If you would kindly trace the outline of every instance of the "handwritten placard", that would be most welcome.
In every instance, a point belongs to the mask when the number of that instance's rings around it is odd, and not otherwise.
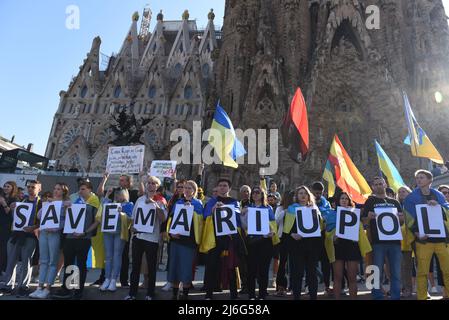
[[[176,170],[177,161],[172,161],[154,160],[156,161],[152,161],[150,169],[150,175],[153,176],[160,177],[165,178],[163,177],[173,178]]]
[[[143,164],[145,149],[145,145],[138,145],[136,146],[110,147],[108,152],[108,156],[106,169],[108,173],[113,174],[133,174],[140,173],[143,168]]]

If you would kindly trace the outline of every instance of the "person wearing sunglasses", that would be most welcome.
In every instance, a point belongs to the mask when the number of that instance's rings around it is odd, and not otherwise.
[[[279,239],[277,236],[277,228],[274,213],[272,207],[268,205],[266,191],[258,187],[254,187],[251,192],[250,203],[248,207],[242,209],[241,218],[242,225],[246,232],[248,232],[248,209],[253,208],[268,209],[270,225],[270,229],[269,233],[263,236],[253,235],[248,235],[247,239],[248,247],[248,256],[247,260],[248,268],[248,296],[251,301],[256,299],[255,290],[256,278],[259,285],[259,300],[264,300],[267,295],[270,262],[273,255],[273,246],[279,243]]]

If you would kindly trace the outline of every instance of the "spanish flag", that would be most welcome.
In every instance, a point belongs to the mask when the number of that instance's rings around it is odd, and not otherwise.
[[[208,141],[213,146],[216,153],[225,167],[226,166],[237,168],[238,166],[236,159],[246,154],[243,144],[237,139],[234,128],[230,119],[224,109],[223,109],[218,102],[215,112]]]
[[[368,184],[365,179],[354,164],[343,146],[337,135],[335,135],[330,151],[329,160],[334,167],[337,185],[344,191],[351,195],[352,199],[357,203],[364,204],[367,198],[372,192]]]
[[[409,136],[405,139],[404,143],[411,146],[411,151],[412,155],[416,157],[427,158],[436,163],[440,164],[444,164],[444,160],[438,151],[432,143],[427,135],[424,131],[419,125],[415,117],[410,104],[407,94],[403,91],[403,96],[405,112],[406,119],[408,127]]]
[[[309,151],[309,128],[306,103],[300,88],[298,88],[293,99],[289,110],[285,117],[282,129],[282,134],[284,146],[290,147],[291,155],[292,159],[296,161],[300,159],[305,160]]]
[[[329,160],[327,160],[325,168],[323,175],[323,180],[327,182],[328,184],[328,195],[329,197],[333,197],[336,189],[334,176],[331,164]]]
[[[383,149],[379,143],[375,139],[375,143],[379,165],[379,166],[383,174],[388,180],[388,185],[397,193],[401,187],[406,185],[403,180],[399,172],[395,166]]]

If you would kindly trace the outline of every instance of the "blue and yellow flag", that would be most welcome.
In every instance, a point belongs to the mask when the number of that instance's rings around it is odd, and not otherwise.
[[[329,160],[327,160],[325,168],[323,175],[323,180],[325,180],[327,182],[328,186],[328,195],[329,197],[333,197],[335,193],[336,188],[335,183],[334,175],[332,171],[332,166]]]
[[[246,154],[243,144],[237,139],[234,128],[230,119],[223,108],[222,108],[218,102],[215,112],[208,141],[214,148],[216,153],[225,167],[226,166],[237,168],[238,166],[236,159]]]
[[[412,155],[416,157],[427,158],[436,163],[440,164],[444,164],[444,160],[438,151],[432,143],[427,135],[424,131],[419,125],[413,113],[407,94],[403,91],[404,106],[409,135],[405,140],[404,143],[410,145],[411,149]]]
[[[375,143],[379,165],[379,166],[384,176],[387,178],[389,186],[397,193],[401,187],[406,185],[403,180],[399,172],[395,166],[383,149],[379,143],[375,139]]]

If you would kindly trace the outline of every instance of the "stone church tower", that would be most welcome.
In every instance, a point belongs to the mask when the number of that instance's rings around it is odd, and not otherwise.
[[[157,25],[152,33],[147,29],[151,18],[148,10],[139,33],[138,28],[139,15],[135,13],[132,18],[131,24],[119,52],[111,57],[105,67],[101,69],[100,56],[101,39],[98,37],[93,40],[91,49],[80,68],[79,72],[69,85],[68,91],[60,91],[60,103],[56,113],[47,146],[46,154],[48,158],[58,160],[58,164],[67,169],[75,167],[81,172],[103,173],[105,169],[110,142],[114,140],[114,134],[110,127],[114,116],[125,108],[137,118],[154,118],[145,127],[141,141],[146,147],[145,157],[147,164],[154,159],[169,159],[171,146],[170,134],[174,129],[183,128],[191,131],[194,120],[201,121],[205,115],[209,89],[212,83],[214,66],[221,39],[221,32],[215,29],[213,9],[208,15],[208,24],[203,30],[199,30],[195,20],[190,20],[187,9],[182,15],[182,20],[165,21],[162,12],[157,15]],[[178,176],[189,177],[193,175],[191,166],[182,166]]]
[[[410,148],[402,143],[407,134],[401,91],[407,92],[418,121],[445,158],[449,157],[449,30],[442,0],[225,0],[225,14],[222,32],[214,26],[214,12],[208,13],[209,22],[205,30],[199,30],[186,11],[181,21],[165,21],[162,14],[158,14],[156,28],[152,33],[138,34],[138,14],[134,15],[120,51],[110,59],[106,68],[100,68],[100,38],[94,38],[91,49],[67,91],[60,91],[61,98],[50,135],[46,155],[67,167],[76,166],[85,171],[102,172],[105,168],[112,116],[126,106],[138,118],[150,116],[155,118],[145,128],[143,141],[147,147],[146,159],[168,159],[171,145],[169,138],[172,130],[181,127],[191,130],[192,120],[203,120],[203,129],[209,128],[218,98],[238,129],[279,129],[296,88],[300,85],[307,102],[310,127],[310,155],[304,163],[293,161],[279,134],[279,171],[273,178],[283,189],[320,179],[333,136],[337,133],[353,160],[366,178],[378,173],[374,139],[378,140],[410,184],[413,171],[420,166],[427,167],[427,162],[411,157]],[[237,170],[230,170],[220,165],[206,167],[205,180],[209,192],[220,175],[230,177],[236,186],[258,183],[259,166],[241,164]],[[177,177],[193,177],[195,173],[191,166],[184,166]],[[378,12],[380,21],[378,29],[370,29],[370,20]],[[439,104],[435,98],[436,91],[446,98]]]
[[[280,138],[280,170],[274,179],[286,187],[320,179],[334,133],[338,135],[357,166],[367,178],[378,173],[374,139],[381,143],[408,182],[419,165],[419,159],[411,157],[410,148],[402,143],[407,134],[401,90],[407,92],[418,121],[445,158],[449,157],[449,129],[449,95],[449,30],[442,0],[249,0],[245,1],[227,0],[223,30],[224,36],[217,68],[216,92],[237,128],[279,128],[297,86],[301,87],[306,99],[309,115],[311,152],[306,162],[298,163],[291,160]],[[243,166],[230,174],[236,184],[257,182],[256,166]],[[377,7],[380,19],[379,29],[369,29],[366,22],[372,15],[370,4]],[[435,94],[438,90],[446,98],[440,105],[435,101]]]

